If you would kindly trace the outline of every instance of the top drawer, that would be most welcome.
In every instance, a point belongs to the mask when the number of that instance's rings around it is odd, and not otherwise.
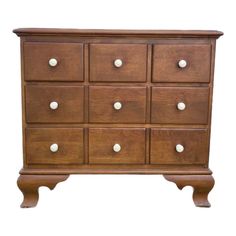
[[[24,45],[24,60],[25,80],[30,81],[83,81],[83,45],[76,43],[49,43],[29,42],[25,42]]]
[[[147,59],[146,61],[147,53],[147,45],[143,44],[90,44],[90,81],[105,82],[109,81],[114,82],[146,82],[146,69]]]
[[[210,76],[211,47],[210,45],[206,44],[199,45],[191,44],[174,44],[169,45],[154,45],[153,70],[153,82],[209,82]]]

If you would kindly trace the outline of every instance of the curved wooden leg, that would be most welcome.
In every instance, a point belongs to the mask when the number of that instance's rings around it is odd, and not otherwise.
[[[42,186],[45,186],[51,189],[51,190],[54,189],[57,184],[58,183],[66,180],[69,176],[70,175],[20,175],[17,181],[17,184],[24,196],[24,199],[21,205],[22,208],[32,207],[36,206],[39,198],[38,188]]]
[[[169,181],[174,182],[180,190],[184,188],[186,186],[192,186],[193,188],[193,200],[196,206],[199,207],[209,207],[211,206],[208,200],[208,195],[209,193],[212,189],[214,185],[214,178],[210,175],[164,175],[164,178]]]

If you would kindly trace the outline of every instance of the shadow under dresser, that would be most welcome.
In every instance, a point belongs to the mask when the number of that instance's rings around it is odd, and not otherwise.
[[[36,205],[39,197],[38,190],[39,186],[46,186],[52,189],[60,182],[66,180],[70,174],[161,174],[169,181],[174,182],[180,189],[188,185],[193,187],[193,200],[196,206],[209,207],[208,194],[215,185],[211,170],[208,168],[211,118],[215,48],[216,41],[223,33],[218,31],[144,30],[93,30],[24,28],[13,30],[21,38],[21,60],[23,127],[23,164],[17,184],[25,197],[21,207],[32,207]]]

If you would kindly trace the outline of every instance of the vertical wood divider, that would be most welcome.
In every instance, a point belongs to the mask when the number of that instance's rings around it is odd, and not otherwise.
[[[151,116],[151,86],[152,68],[152,45],[150,44],[148,44],[147,49],[147,79],[146,88],[147,92],[146,105],[146,123],[149,124],[150,124]],[[150,163],[150,128],[146,128],[146,152],[145,163],[148,164]]]
[[[84,44],[84,52],[83,56],[84,60],[84,68],[83,66],[84,72],[84,123],[86,123],[86,125],[89,121],[89,85],[88,87],[89,81],[89,46],[88,44]],[[89,131],[88,127],[84,128],[84,164],[88,164],[89,162],[88,148],[89,144],[88,142],[89,142],[88,136],[90,135],[88,133]]]
[[[23,151],[23,167],[26,168],[27,168],[26,151],[26,129],[27,125],[26,116],[26,102],[25,95],[26,85],[25,80],[24,63],[24,46],[25,38],[23,37],[21,37],[20,42],[20,49],[21,67],[21,97],[22,115],[22,141],[23,147],[22,145]]]
[[[211,62],[210,73],[209,94],[209,99],[208,116],[208,153],[210,153],[210,146],[211,126],[212,108],[213,93],[214,81],[214,76],[215,58],[215,54],[216,42],[215,40],[211,40]],[[208,160],[206,165],[207,169],[209,165],[209,154],[208,156]]]

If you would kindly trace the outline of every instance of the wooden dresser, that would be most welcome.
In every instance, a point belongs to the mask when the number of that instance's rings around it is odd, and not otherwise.
[[[208,168],[214,67],[215,49],[216,39],[224,33],[217,31],[109,30],[45,29],[26,28],[13,30],[21,38],[21,60],[23,127],[23,166],[17,183],[24,196],[22,207],[34,207],[39,199],[38,190],[39,186],[46,186],[52,189],[60,182],[66,180],[70,174],[163,174],[166,180],[174,182],[180,189],[188,185],[193,187],[193,200],[196,206],[209,207],[208,194],[215,185],[211,170]]]

